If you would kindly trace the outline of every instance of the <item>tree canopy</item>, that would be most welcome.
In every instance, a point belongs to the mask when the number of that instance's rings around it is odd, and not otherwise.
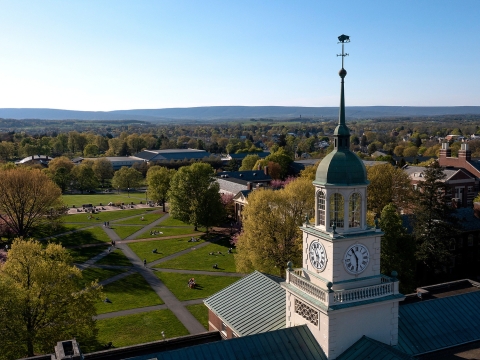
[[[302,236],[299,227],[304,220],[306,214],[313,214],[314,202],[314,187],[309,179],[299,178],[286,185],[284,189],[278,190],[265,189],[252,191],[248,197],[248,202],[242,214],[243,231],[238,238],[236,260],[238,272],[246,272],[257,270],[284,277],[288,260],[299,265],[301,261]]]
[[[224,210],[219,191],[219,185],[216,181],[214,170],[209,164],[201,163],[194,163],[194,164],[180,168],[172,178],[170,189],[168,193],[170,208],[170,214],[175,218],[190,224],[194,225],[196,232],[199,226],[206,226],[207,228],[221,221],[224,217]]]
[[[0,266],[0,313],[3,319],[0,323],[0,359],[11,359],[51,352],[56,342],[75,337],[81,342],[84,350],[88,350],[95,342],[97,332],[93,318],[96,314],[95,302],[99,300],[101,295],[101,287],[93,283],[82,289],[78,280],[82,276],[80,270],[70,265],[72,260],[69,254],[61,245],[49,244],[45,247],[37,241],[16,239],[13,243],[6,262]]]
[[[112,182],[112,186],[116,188],[129,189],[134,188],[140,186],[141,182],[143,179],[142,174],[138,171],[132,168],[122,167],[120,170],[116,171],[113,177]]]
[[[0,219],[4,221],[14,233],[21,237],[27,235],[30,230],[41,223],[47,221],[51,218],[57,216],[59,210],[63,205],[61,197],[61,190],[48,176],[38,169],[20,168],[0,170]]]
[[[155,201],[163,203],[163,211],[166,211],[165,207],[165,203],[168,197],[168,192],[170,188],[171,180],[176,172],[174,169],[168,169],[165,167],[157,166],[153,166],[148,170],[147,175],[147,181],[149,194],[150,198]]]

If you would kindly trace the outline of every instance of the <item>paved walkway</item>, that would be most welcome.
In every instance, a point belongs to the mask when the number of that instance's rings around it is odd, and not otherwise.
[[[82,264],[76,265],[80,270],[84,270],[91,266],[101,259],[109,254],[111,250],[113,250],[110,246],[108,249],[93,257],[88,260]]]
[[[98,283],[103,286],[104,286],[109,284],[126,277],[132,274],[137,272],[137,270],[135,269],[131,269],[123,273],[119,274],[107,279],[100,282]]]
[[[127,258],[130,260],[134,267],[146,280],[157,294],[164,302],[167,308],[171,310],[175,315],[183,324],[191,334],[197,334],[205,332],[207,330],[201,324],[182,304],[173,294],[148,267],[143,267],[143,261],[125,244],[118,244],[118,247],[122,249]]]
[[[168,214],[165,214],[161,217],[153,222],[147,225],[138,231],[127,237],[125,240],[133,240],[138,236],[139,236],[144,233],[151,230],[152,229],[160,223],[164,221],[170,217],[170,214],[166,213]]]

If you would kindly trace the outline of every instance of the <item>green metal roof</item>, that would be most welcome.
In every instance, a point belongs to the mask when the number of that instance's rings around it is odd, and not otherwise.
[[[303,360],[328,360],[323,351],[306,325],[305,325],[269,332],[253,335],[188,347],[176,350],[152,354],[131,358],[130,360],[202,360],[222,359],[237,360],[249,359],[280,360],[294,359]]]
[[[393,348],[392,346],[385,344],[365,336],[364,336],[355,343],[339,356],[336,360],[353,360],[364,359],[387,360],[409,360],[414,358]]]
[[[400,306],[399,311],[399,339],[397,348],[406,353],[414,355],[426,353],[458,345],[469,342],[480,340],[480,291],[437,299],[436,299]]]
[[[325,157],[318,166],[314,183],[318,185],[337,185],[341,186],[362,185],[368,184],[367,175],[365,166],[360,158],[350,150],[346,149],[347,150],[334,150]]]
[[[204,300],[205,305],[214,313],[223,320],[227,326],[240,336],[244,336],[269,331],[285,328],[286,324],[286,294],[279,284],[285,280],[283,279],[256,271]]]

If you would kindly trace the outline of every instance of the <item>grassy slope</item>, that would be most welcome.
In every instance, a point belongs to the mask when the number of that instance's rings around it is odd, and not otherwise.
[[[129,309],[163,304],[163,302],[154,291],[147,282],[140,274],[136,273],[104,286],[103,291],[106,296],[112,303],[101,302],[96,306],[98,314],[118,311]]]
[[[197,245],[204,241],[194,242],[188,242],[189,238],[181,238],[177,239],[159,240],[155,240],[144,242],[133,242],[127,245],[142,259],[146,259],[148,263],[164,257],[170,255]],[[157,253],[152,253],[152,249],[157,249]]]
[[[162,332],[163,330],[166,338],[170,338],[187,335],[190,333],[170,310],[160,310],[149,312],[101,320],[97,321],[97,326],[99,330],[98,340],[101,344],[105,344],[111,341],[115,347],[120,347],[149,342],[162,339]]]
[[[203,298],[210,296],[224,288],[241,279],[236,277],[215,276],[205,275],[183,274],[163,272],[156,272],[155,274],[169,289],[180,301],[182,301]],[[187,285],[189,278],[194,278],[197,285],[196,289],[190,289]]]

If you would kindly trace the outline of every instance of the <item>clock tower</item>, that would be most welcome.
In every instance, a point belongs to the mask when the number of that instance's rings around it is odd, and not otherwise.
[[[344,79],[347,73],[343,66],[345,55],[344,44],[349,42],[349,36],[341,35],[338,39],[342,46],[342,67],[339,73],[341,84],[339,120],[334,133],[334,150],[323,159],[318,167],[314,183],[315,189],[315,219],[313,225],[307,220],[301,228],[303,235],[303,259],[301,268],[292,268],[291,263],[286,273],[286,281],[282,284],[287,294],[287,327],[307,324],[329,359],[334,359],[364,335],[389,345],[396,345],[398,337],[398,303],[405,297],[398,291],[398,281],[394,272],[391,277],[380,274],[380,250],[382,233],[378,227],[369,227],[366,223],[366,207],[368,182],[364,163],[350,149],[350,133],[345,121]]]

